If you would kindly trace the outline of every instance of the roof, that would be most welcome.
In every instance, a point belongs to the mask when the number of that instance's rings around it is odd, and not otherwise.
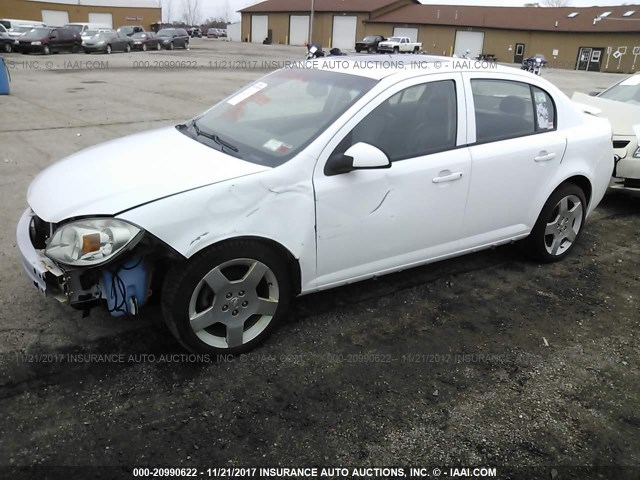
[[[496,7],[441,5],[419,5],[411,4],[368,20],[369,23],[419,24],[522,30],[574,32],[640,32],[640,5],[632,5],[582,8],[574,7]],[[607,12],[610,13],[594,24],[594,20]]]
[[[314,0],[314,12],[372,12],[379,9],[398,2],[400,0]],[[303,12],[309,12],[311,7],[311,0],[268,0],[238,11],[245,13]]]
[[[312,68],[356,75],[379,80],[397,74],[409,78],[423,75],[427,73],[440,73],[454,71],[485,71],[489,68],[492,73],[512,73],[531,75],[523,70],[491,63],[448,57],[421,54],[405,56],[389,54],[385,55],[365,56],[328,56],[306,61],[300,61],[292,63],[291,68]]]
[[[149,8],[159,9],[161,8],[157,0],[27,0],[32,2],[51,3],[69,5],[96,6],[104,7]]]

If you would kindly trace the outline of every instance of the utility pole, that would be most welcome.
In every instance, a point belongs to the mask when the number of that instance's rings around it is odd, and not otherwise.
[[[311,10],[310,19],[309,38],[309,42],[307,43],[311,44],[313,43],[312,39],[313,37],[313,33],[314,13],[314,0],[311,0]]]

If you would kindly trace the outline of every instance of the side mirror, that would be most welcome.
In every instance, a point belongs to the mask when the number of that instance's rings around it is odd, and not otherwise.
[[[391,163],[386,155],[378,148],[366,143],[360,142],[353,145],[342,154],[337,154],[329,158],[325,166],[324,173],[328,176],[342,174],[361,169],[370,169],[391,168]]]

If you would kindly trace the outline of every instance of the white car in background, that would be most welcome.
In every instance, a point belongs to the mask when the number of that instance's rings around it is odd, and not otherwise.
[[[83,311],[104,304],[113,315],[136,315],[153,293],[159,295],[166,324],[182,345],[193,352],[234,353],[246,351],[265,339],[286,314],[291,298],[519,240],[530,255],[542,262],[560,261],[572,251],[588,217],[605,194],[614,162],[608,120],[585,114],[559,90],[544,79],[507,67],[458,70],[450,59],[425,56],[419,59],[433,69],[362,68],[359,57],[314,62],[317,68],[284,68],[261,78],[189,122],[112,141],[81,151],[43,171],[31,184],[27,195],[29,206],[19,221],[16,240],[27,275],[38,288]]]
[[[585,110],[595,115],[606,117],[611,123],[613,131],[613,143],[615,155],[615,167],[610,187],[616,189],[627,189],[640,191],[640,74],[635,74],[623,80],[594,96],[576,92],[571,99],[585,106]]]

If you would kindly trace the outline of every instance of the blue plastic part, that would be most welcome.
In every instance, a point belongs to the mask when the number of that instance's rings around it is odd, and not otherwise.
[[[103,271],[103,291],[102,295],[107,301],[107,305],[111,315],[116,317],[128,314],[137,315],[137,309],[143,306],[146,300],[148,272],[143,261],[139,258],[133,258],[126,261],[122,266],[115,274],[116,279],[111,271]],[[125,295],[123,300],[122,289],[124,289]]]
[[[7,95],[10,93],[9,76],[9,71],[7,66],[5,63],[4,58],[0,55],[0,95]]]

